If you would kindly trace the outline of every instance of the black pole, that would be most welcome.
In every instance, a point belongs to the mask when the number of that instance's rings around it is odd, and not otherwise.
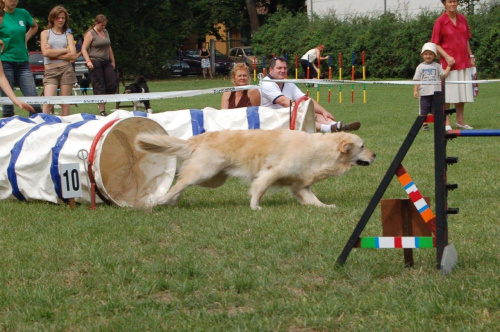
[[[447,244],[447,230],[446,211],[447,207],[446,174],[446,149],[445,126],[445,113],[442,92],[435,92],[433,105],[435,112],[434,128],[435,162],[435,182],[436,226],[436,241],[437,255],[436,253],[437,268],[440,269],[443,252],[444,248]]]

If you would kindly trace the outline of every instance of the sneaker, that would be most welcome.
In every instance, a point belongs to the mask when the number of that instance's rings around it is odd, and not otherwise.
[[[467,124],[461,125],[457,123],[456,122],[456,126],[460,129],[468,130],[475,129]]]
[[[426,123],[424,123],[422,129],[423,131],[427,131],[430,130],[429,125]]]
[[[107,113],[105,111],[101,111],[100,114],[102,116],[107,116]]]
[[[452,129],[452,127],[448,125],[445,126],[445,131],[451,131]]]
[[[332,132],[349,131],[354,131],[359,129],[361,125],[360,122],[345,123],[345,125],[342,121],[338,121],[336,124],[332,124]]]

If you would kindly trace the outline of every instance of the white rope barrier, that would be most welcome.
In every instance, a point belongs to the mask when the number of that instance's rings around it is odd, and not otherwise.
[[[209,89],[177,91],[144,93],[124,94],[103,95],[69,96],[32,97],[18,97],[18,99],[29,104],[52,104],[89,104],[115,102],[136,101],[162,99],[168,99],[173,98],[198,96],[208,94],[217,94],[229,91],[233,91],[253,89],[259,89],[259,86],[247,85],[246,86],[213,88]],[[12,101],[6,97],[2,97],[0,100],[0,105],[12,105]]]
[[[40,97],[19,97],[17,98],[29,104],[38,104],[42,105],[47,104],[53,105],[62,104],[94,104],[99,103],[135,101],[163,99],[198,96],[208,94],[218,94],[229,91],[234,91],[254,89],[260,89],[260,86],[254,85],[244,85],[246,86],[212,88],[208,89],[145,93],[102,95],[62,96]],[[270,79],[266,80],[260,80],[261,84],[267,82],[280,82],[327,85],[367,84],[378,85],[436,85],[442,83],[439,81],[375,81],[353,80],[302,79]],[[446,81],[446,84],[478,84],[499,83],[500,79],[493,79],[491,80],[450,81]],[[12,105],[11,99],[3,96],[0,100],[0,105]]]
[[[262,80],[259,82],[277,82],[298,83],[309,84],[332,85],[356,84],[389,85],[416,85],[414,84],[423,85],[440,85],[442,81],[404,81],[406,80],[398,81],[377,81],[355,80],[347,80],[309,79],[269,79],[267,80]],[[500,79],[494,79],[492,80],[481,80],[459,81],[445,81],[446,84],[477,84],[496,83],[500,82]]]

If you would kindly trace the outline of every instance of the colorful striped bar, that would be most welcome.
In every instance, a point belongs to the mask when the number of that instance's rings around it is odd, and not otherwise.
[[[412,249],[431,248],[435,248],[434,244],[433,237],[361,237],[359,243],[359,248],[386,249]]]
[[[435,232],[436,228],[435,223],[435,216],[413,181],[410,176],[401,164],[396,171],[396,175],[399,181],[403,187],[416,208],[432,232]]]
[[[500,130],[496,129],[486,129],[484,130],[452,130],[445,132],[448,134],[454,134],[458,136],[471,137],[495,136],[500,136]]]

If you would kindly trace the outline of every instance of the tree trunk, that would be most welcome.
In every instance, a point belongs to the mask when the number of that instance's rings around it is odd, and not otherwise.
[[[259,30],[260,26],[256,8],[256,4],[255,0],[245,0],[249,16],[251,27],[251,31],[252,37],[253,37],[255,33]]]

